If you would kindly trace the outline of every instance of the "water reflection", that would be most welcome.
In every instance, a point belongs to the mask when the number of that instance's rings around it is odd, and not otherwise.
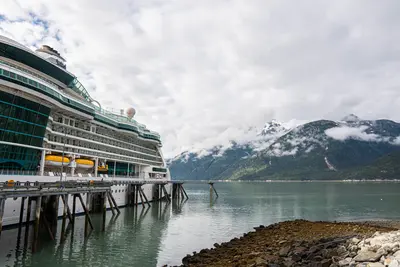
[[[39,250],[36,254],[31,254],[33,229],[27,232],[22,228],[20,241],[17,241],[18,229],[4,230],[0,239],[0,266],[131,266],[148,267],[179,264],[185,255],[206,247],[212,247],[215,242],[223,242],[250,230],[260,224],[266,225],[280,221],[301,218],[313,220],[361,220],[381,218],[400,219],[400,210],[396,208],[400,198],[399,192],[400,184],[374,183],[362,183],[354,184],[332,183],[230,183],[228,184],[214,184],[220,198],[210,198],[209,185],[185,185],[189,199],[173,200],[171,204],[164,203],[152,203],[151,207],[123,208],[119,216],[114,216],[108,211],[105,232],[101,231],[102,215],[96,215],[92,217],[94,229],[86,239],[84,233],[85,217],[77,217],[75,227],[68,227],[65,241],[60,245],[61,220],[59,221],[55,242],[49,239],[48,233],[44,232],[38,246]],[[28,236],[27,243],[24,238],[26,232]]]
[[[94,229],[86,239],[84,235],[84,227],[85,217],[81,216],[76,218],[75,227],[68,226],[65,234],[66,238],[60,245],[61,220],[58,224],[57,234],[54,241],[46,239],[45,233],[41,234],[41,239],[38,245],[39,249],[36,253],[32,254],[32,227],[24,227],[23,232],[28,231],[28,237],[24,245],[24,234],[18,242],[18,229],[10,229],[3,232],[0,241],[0,266],[97,266],[125,266],[127,262],[132,266],[156,266],[157,257],[160,241],[170,216],[170,206],[165,203],[153,203],[152,207],[125,208],[121,210],[121,214],[113,216],[111,212],[107,212],[107,218],[105,232],[101,232],[102,217],[99,213],[92,215]]]

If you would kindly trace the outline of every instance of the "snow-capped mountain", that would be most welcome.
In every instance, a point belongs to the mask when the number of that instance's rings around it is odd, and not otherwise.
[[[275,177],[295,179],[326,176],[333,177],[333,172],[338,173],[349,168],[370,164],[379,158],[400,149],[400,124],[389,120],[363,120],[351,114],[338,121],[322,120],[314,121],[292,127],[288,127],[283,123],[274,120],[265,124],[263,128],[257,131],[253,140],[243,143],[238,143],[232,140],[229,148],[217,146],[202,153],[185,152],[171,160],[169,164],[173,178],[182,179],[263,179],[267,177]]]

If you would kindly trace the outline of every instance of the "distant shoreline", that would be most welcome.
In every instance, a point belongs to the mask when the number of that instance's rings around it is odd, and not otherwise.
[[[212,180],[171,180],[174,182],[193,183],[206,183],[210,182],[221,183],[288,183],[299,182],[303,183],[318,182],[335,182],[348,183],[373,182],[380,183],[384,182],[395,183],[400,182],[400,179],[380,180],[375,179],[367,180],[214,180],[210,179]]]

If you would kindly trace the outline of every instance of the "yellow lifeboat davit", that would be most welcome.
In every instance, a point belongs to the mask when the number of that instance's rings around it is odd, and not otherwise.
[[[81,168],[88,169],[93,167],[94,166],[94,162],[92,160],[84,159],[76,159],[75,162],[76,162],[76,166],[77,168]]]
[[[98,166],[98,171],[108,171],[108,164],[104,166]]]
[[[70,162],[70,160],[66,157],[64,155],[64,157],[56,155],[49,155],[45,156],[45,165],[52,166],[59,166],[64,165],[65,166],[69,164]],[[63,161],[63,164],[62,163]]]

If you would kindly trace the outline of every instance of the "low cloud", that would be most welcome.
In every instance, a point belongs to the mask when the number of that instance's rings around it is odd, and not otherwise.
[[[370,133],[365,132],[368,128],[367,126],[353,127],[346,126],[342,126],[340,127],[334,127],[326,130],[325,133],[328,136],[336,140],[344,141],[348,139],[352,139],[365,141],[376,142],[380,142],[385,140],[384,138],[376,134]]]

